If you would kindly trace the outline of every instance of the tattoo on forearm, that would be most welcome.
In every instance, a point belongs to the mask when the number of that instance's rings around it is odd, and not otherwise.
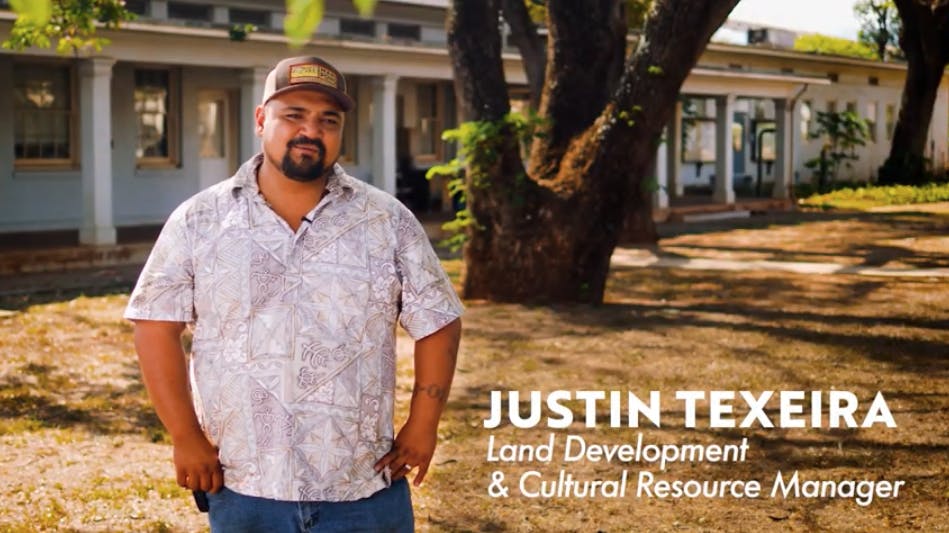
[[[437,384],[424,385],[416,383],[413,390],[413,396],[421,392],[434,399],[441,400],[446,399],[447,394],[447,390],[443,387]]]

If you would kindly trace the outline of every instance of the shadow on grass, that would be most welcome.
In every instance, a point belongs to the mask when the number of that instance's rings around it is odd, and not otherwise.
[[[165,441],[164,429],[149,403],[134,363],[130,363],[124,377],[130,382],[122,388],[100,383],[78,382],[52,366],[31,364],[24,365],[18,374],[5,376],[0,382],[0,418],[4,422],[0,427],[7,432],[15,432],[16,427],[35,429],[83,429],[92,433],[106,435],[129,434],[142,434],[154,442]]]
[[[81,297],[93,297],[119,295],[128,295],[132,290],[134,283],[118,283],[99,287],[47,288],[41,288],[5,293],[0,293],[0,309],[22,311],[31,306],[44,304],[66,302]],[[82,282],[77,282],[80,286]]]
[[[862,317],[795,313],[789,316],[779,312],[765,313],[762,317],[770,320],[798,318],[812,322],[813,328],[803,325],[783,325],[779,323],[743,323],[727,320],[717,320],[696,314],[707,315],[711,312],[742,315],[756,314],[760,311],[726,305],[682,305],[672,306],[679,312],[672,316],[661,313],[653,306],[629,304],[608,304],[594,313],[571,312],[570,319],[576,323],[604,324],[599,313],[607,312],[614,316],[624,316],[626,320],[613,320],[610,327],[621,329],[638,328],[676,329],[684,327],[695,327],[723,330],[760,333],[779,340],[795,340],[823,346],[832,349],[842,349],[857,353],[869,359],[895,365],[899,370],[926,373],[949,370],[949,355],[945,341],[920,339],[910,339],[873,333],[851,334],[816,328],[837,321],[868,324],[887,323],[909,327],[940,328],[945,327],[945,321],[894,321],[885,317]]]
[[[870,232],[879,233],[879,237],[888,240],[912,239],[945,236],[949,231],[949,216],[933,213],[908,211],[883,213],[834,211],[823,212],[770,213],[746,219],[697,223],[672,223],[659,225],[658,230],[662,239],[670,240],[682,236],[700,236],[706,234],[728,232],[734,230],[761,230],[828,222],[851,222],[874,228]],[[784,250],[778,245],[772,247],[765,245],[738,246],[727,244],[709,244],[690,242],[660,242],[657,251],[668,257],[684,256],[665,247],[690,250],[764,254],[769,260],[814,261],[826,261],[830,258],[844,256],[859,258],[864,267],[882,266],[892,262],[899,262],[919,268],[938,268],[949,267],[949,257],[939,252],[924,252],[897,245],[868,243],[861,241],[841,244],[839,249],[832,252],[807,250]]]

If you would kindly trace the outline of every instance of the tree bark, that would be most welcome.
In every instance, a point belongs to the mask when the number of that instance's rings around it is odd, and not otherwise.
[[[900,42],[908,63],[900,110],[894,133],[889,156],[879,171],[879,184],[916,184],[928,181],[929,175],[925,154],[932,114],[940,85],[944,77],[946,67],[949,62],[949,2],[938,0],[922,2],[918,0],[895,0],[902,22]]]
[[[549,121],[545,136],[532,144],[530,172],[525,172],[514,133],[506,129],[491,144],[493,156],[484,162],[468,161],[468,206],[476,223],[469,232],[465,249],[466,277],[463,283],[465,297],[518,302],[577,302],[600,303],[603,299],[611,256],[630,211],[640,214],[640,234],[656,240],[650,213],[650,197],[642,185],[651,168],[662,130],[672,117],[677,94],[715,29],[719,27],[738,0],[656,0],[635,53],[622,66],[626,48],[625,18],[618,0],[581,2],[549,0],[548,7],[548,64],[541,109]],[[484,73],[487,61],[500,63],[500,51],[494,58],[494,45],[484,45],[497,33],[496,7],[480,2],[454,0],[449,22],[449,46],[466,114],[470,120],[495,121],[502,115],[489,100],[507,88],[498,88],[495,72]]]

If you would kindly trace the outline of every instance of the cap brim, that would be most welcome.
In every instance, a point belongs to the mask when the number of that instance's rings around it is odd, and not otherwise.
[[[350,96],[343,92],[317,83],[298,83],[300,84],[291,85],[275,91],[267,97],[263,104],[265,104],[277,96],[295,91],[304,90],[318,91],[332,97],[339,105],[344,112],[349,112],[355,107],[355,103]]]

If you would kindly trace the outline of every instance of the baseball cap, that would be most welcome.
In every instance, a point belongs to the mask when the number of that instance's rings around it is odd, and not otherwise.
[[[312,56],[300,56],[281,60],[267,76],[264,87],[262,104],[266,104],[269,100],[278,95],[297,90],[311,90],[323,92],[335,99],[342,109],[347,112],[353,109],[355,103],[346,91],[346,82],[344,76],[332,65],[320,58]]]

